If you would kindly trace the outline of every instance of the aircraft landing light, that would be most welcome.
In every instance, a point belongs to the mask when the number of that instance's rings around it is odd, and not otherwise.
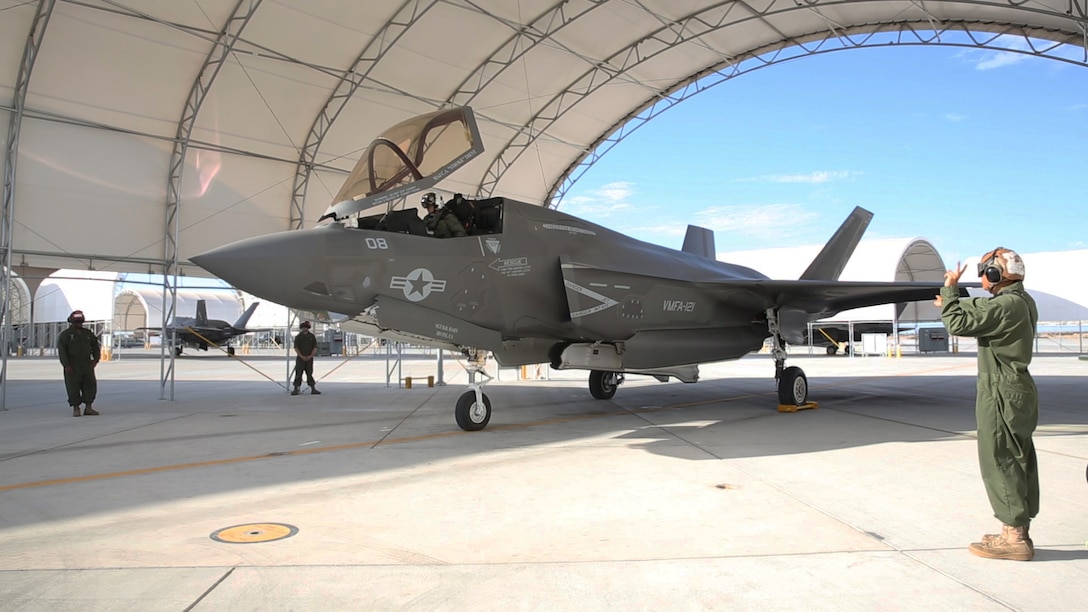
[[[807,402],[801,405],[781,404],[778,407],[778,412],[789,413],[793,413],[801,410],[818,408],[818,402]]]
[[[270,542],[290,537],[298,533],[298,528],[294,526],[280,523],[258,523],[238,525],[218,530],[210,535],[211,539],[223,543],[242,544]]]

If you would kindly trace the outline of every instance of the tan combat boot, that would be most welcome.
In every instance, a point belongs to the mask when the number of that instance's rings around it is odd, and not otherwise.
[[[968,547],[970,552],[980,557],[998,559],[1024,561],[1030,561],[1034,555],[1033,543],[1027,536],[1028,530],[1027,526],[1016,527],[1003,525],[1001,534],[989,534],[983,537],[981,542],[973,543]]]
[[[80,417],[81,413],[80,409],[78,405],[74,406],[72,406],[73,412],[73,417]]]
[[[982,538],[982,543],[986,543],[1002,537],[1003,537],[1003,534],[985,534]],[[1024,531],[1023,538],[1028,542],[1029,546],[1033,548],[1033,542],[1030,537],[1029,533],[1030,527],[1030,523],[1024,526]]]
[[[84,415],[92,416],[99,415],[99,412],[93,409],[92,405],[88,403],[85,407],[83,414]]]

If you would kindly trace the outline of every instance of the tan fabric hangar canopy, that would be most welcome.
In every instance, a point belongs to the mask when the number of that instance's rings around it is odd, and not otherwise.
[[[502,195],[555,207],[583,170],[623,137],[667,108],[709,87],[751,70],[802,55],[876,45],[950,44],[1011,49],[1084,64],[1086,0],[861,1],[505,0],[0,0],[0,120],[5,170],[2,249],[16,273],[28,266],[201,275],[187,257],[244,237],[312,225],[331,202],[362,149],[383,128],[414,115],[452,105],[474,108],[486,150],[440,186],[475,196]]]

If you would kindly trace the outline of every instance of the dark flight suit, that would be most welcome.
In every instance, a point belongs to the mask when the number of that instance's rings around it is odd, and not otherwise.
[[[1038,316],[1037,306],[1019,280],[997,291],[995,297],[959,299],[956,287],[942,287],[942,319],[950,334],[978,338],[978,369],[976,411],[979,461],[984,484],[996,518],[1006,525],[1014,527],[1027,526],[1039,509],[1040,492],[1036,454],[1032,439],[1038,420],[1038,396],[1036,386],[1028,370],[1032,357],[1032,349]]]
[[[429,230],[433,231],[434,236],[439,238],[458,237],[466,236],[467,234],[463,226],[454,214],[447,209],[442,209],[426,216],[425,221]]]
[[[94,366],[100,361],[100,345],[95,334],[89,329],[70,326],[58,335],[58,356],[65,370],[64,377],[69,406],[77,407],[82,403],[89,405],[96,401],[97,385]],[[66,370],[71,366],[71,372]]]
[[[295,375],[293,385],[297,390],[301,385],[304,372],[307,378],[307,384],[312,388],[316,386],[316,382],[313,375],[313,359],[305,360],[298,356],[296,358]],[[317,339],[309,329],[302,329],[294,340],[294,347],[299,354],[308,356],[315,353],[317,346]]]

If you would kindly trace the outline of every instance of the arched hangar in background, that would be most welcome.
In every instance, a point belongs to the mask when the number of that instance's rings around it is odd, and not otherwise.
[[[113,303],[113,329],[117,331],[129,331],[144,327],[161,327],[164,309],[162,288],[146,287],[144,288],[126,288],[117,294]],[[177,314],[183,317],[195,317],[198,301],[204,300],[208,318],[229,321],[233,321],[237,319],[246,306],[235,292],[215,291],[177,290]]]

